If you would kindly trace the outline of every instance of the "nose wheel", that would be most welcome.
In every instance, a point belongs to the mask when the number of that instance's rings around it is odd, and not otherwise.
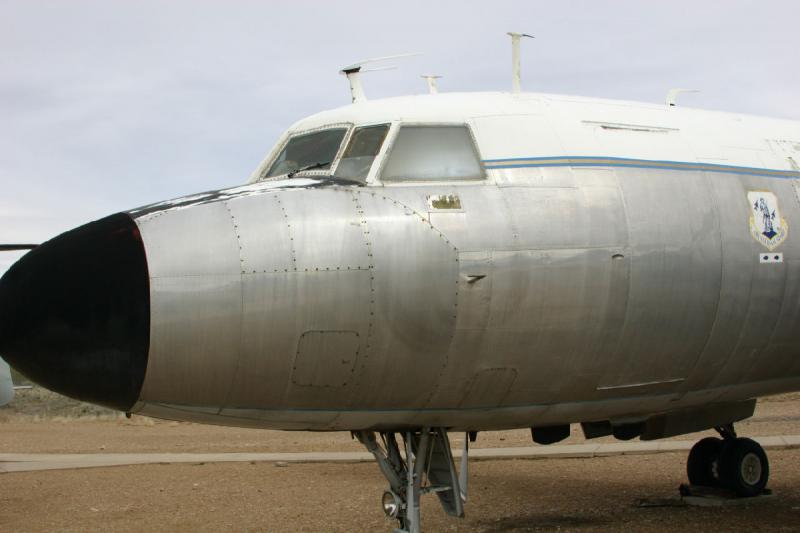
[[[723,438],[708,437],[697,442],[691,449],[687,463],[687,473],[691,485],[726,489],[733,492],[740,497],[752,497],[761,494],[766,487],[769,476],[769,464],[766,454],[761,445],[751,439],[736,437],[732,425],[716,428]]]

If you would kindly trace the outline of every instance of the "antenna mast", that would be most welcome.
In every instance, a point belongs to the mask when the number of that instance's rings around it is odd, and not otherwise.
[[[438,75],[429,74],[425,74],[420,76],[426,80],[430,95],[431,94],[438,94],[438,86],[436,80],[442,77]]]
[[[363,86],[361,80],[361,64],[353,67],[342,69],[341,74],[345,75],[349,83],[352,103],[356,103],[364,101],[367,99],[363,89]]]
[[[520,41],[522,37],[535,38],[532,35],[521,33],[508,32],[507,34],[511,36],[512,42],[512,93],[521,93],[520,45]]]

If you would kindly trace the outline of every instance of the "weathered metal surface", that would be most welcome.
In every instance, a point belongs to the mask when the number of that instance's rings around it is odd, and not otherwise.
[[[153,266],[152,307],[162,326],[155,326],[141,410],[165,416],[168,403],[194,411],[188,418],[225,423],[300,429],[394,428],[425,424],[479,429],[643,416],[717,400],[729,400],[793,389],[799,385],[797,331],[800,326],[800,279],[795,271],[798,244],[791,232],[782,249],[786,262],[761,266],[758,261],[759,244],[749,236],[747,190],[770,189],[779,196],[784,218],[800,219],[792,182],[763,177],[646,169],[582,169],[576,171],[569,186],[513,186],[507,170],[504,185],[482,184],[271,190],[146,215],[140,225]],[[203,246],[228,250],[225,255],[192,251],[183,265],[155,255],[175,252],[159,242],[159,222],[173,234],[178,226],[209,237]],[[311,368],[308,338],[348,334],[346,357],[321,357]],[[430,196],[458,196],[459,209],[435,209]]]
[[[226,401],[233,377],[241,339],[241,307],[242,296],[240,255],[233,222],[224,201],[146,215],[137,219],[145,246],[150,274],[151,334],[148,366],[140,400],[163,403],[221,407]]]

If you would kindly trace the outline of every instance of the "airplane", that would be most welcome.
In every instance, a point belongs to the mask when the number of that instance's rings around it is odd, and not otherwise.
[[[16,389],[17,390],[30,388],[27,386],[14,386],[9,365],[0,356],[0,407],[4,406],[10,403],[14,398]],[[33,249],[37,245],[29,244],[0,244],[0,251],[20,251]]]
[[[9,365],[0,357],[0,407],[7,405],[14,399],[14,388]]]
[[[127,412],[167,419],[279,430],[350,431],[374,456],[389,485],[380,502],[402,531],[420,531],[420,495],[435,492],[448,515],[464,516],[468,445],[483,431],[530,428],[533,441],[546,446],[569,437],[571,424],[580,424],[585,437],[652,440],[715,428],[720,436],[701,439],[688,454],[687,473],[691,484],[726,488],[744,498],[761,494],[769,478],[768,458],[758,442],[738,436],[733,424],[752,416],[758,397],[800,390],[800,230],[800,171],[800,122],[676,106],[674,90],[664,105],[519,91],[518,49],[514,49],[512,92],[436,93],[368,100],[361,85],[359,64],[346,68],[353,103],[305,118],[291,125],[244,185],[182,197],[117,213],[59,235],[24,255],[0,280],[0,354],[33,381],[62,394]],[[447,432],[466,433],[461,465],[456,466]]]

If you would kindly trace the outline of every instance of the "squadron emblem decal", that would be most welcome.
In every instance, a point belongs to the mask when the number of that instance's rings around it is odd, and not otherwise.
[[[777,198],[774,193],[767,191],[749,191],[747,195],[750,206],[750,232],[754,238],[769,250],[775,249],[786,239],[788,228],[786,221],[782,218],[779,210]]]

